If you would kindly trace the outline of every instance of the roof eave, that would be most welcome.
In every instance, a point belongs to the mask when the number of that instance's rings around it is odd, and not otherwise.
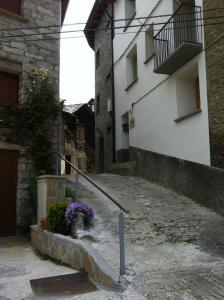
[[[70,0],[60,0],[62,1],[61,4],[62,9],[61,10],[61,25],[63,25],[65,17],[69,3]]]
[[[86,37],[88,43],[90,47],[94,50],[94,36],[95,30],[97,27],[99,23],[101,17],[104,11],[108,4],[112,4],[117,0],[101,0],[101,2],[98,0],[96,0],[94,4],[88,19],[84,30],[84,33]]]

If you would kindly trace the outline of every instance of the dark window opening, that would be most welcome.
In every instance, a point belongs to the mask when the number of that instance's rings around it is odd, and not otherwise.
[[[0,0],[0,8],[3,9],[4,9],[15,14],[16,14],[20,15],[21,13],[21,0]]]
[[[18,75],[2,72],[0,72],[0,103],[11,105],[13,106],[18,104],[18,99],[19,81],[19,77]]]
[[[99,94],[96,98],[96,114],[99,114],[100,112],[100,96]]]

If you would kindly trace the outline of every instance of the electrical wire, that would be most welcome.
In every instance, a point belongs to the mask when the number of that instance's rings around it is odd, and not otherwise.
[[[7,43],[14,42],[14,43],[18,42],[18,43],[23,41],[24,42],[29,42],[42,41],[59,40],[66,40],[73,39],[86,38],[86,36],[82,35],[78,36],[62,37],[51,37],[47,38],[29,39],[16,40],[10,41],[12,40],[5,41],[7,40],[0,41],[0,43]],[[218,25],[223,25],[224,23],[224,22],[214,22],[216,23],[203,24],[196,26],[192,26],[192,28],[197,27],[204,27]],[[143,33],[147,32],[147,30],[143,30],[139,29],[141,30],[133,32],[124,32],[116,33],[116,35],[131,34]],[[179,29],[183,28],[183,29],[187,27],[180,27]],[[18,36],[17,38],[22,38]],[[190,28],[189,26],[188,28]]]
[[[7,32],[17,30],[29,30],[40,29],[57,28],[61,28],[61,24],[57,24],[59,25],[47,25],[39,26],[19,27],[15,27],[7,29],[0,29],[0,32]],[[112,20],[114,21],[112,22],[130,21],[135,20],[146,20],[150,19],[167,17],[171,17],[175,14],[164,14],[160,15],[154,15],[147,17],[124,18]],[[89,22],[91,23],[83,22],[77,22],[65,24],[63,24],[63,27],[72,26],[85,25],[89,24],[90,25],[98,24],[99,22],[95,21],[97,22]],[[222,10],[224,10],[224,7],[220,7],[218,8],[209,9],[205,10],[201,10],[200,13],[211,11]],[[195,13],[189,12],[185,12],[187,13],[180,13],[178,14],[179,16],[183,15],[187,15],[196,14],[200,12],[193,12]],[[108,21],[100,21],[100,23],[108,23]],[[103,29],[107,29],[106,27]],[[86,30],[90,30],[90,27],[89,29]]]
[[[18,38],[34,36],[43,36],[48,35],[46,36],[59,34],[78,33],[83,32],[83,30],[69,30],[67,31],[60,31],[52,32],[54,31],[49,32],[35,33],[22,34],[12,35],[5,35],[0,36],[0,41],[1,39],[14,38]],[[173,22],[169,22],[169,24],[176,24],[185,22],[184,23],[185,27],[178,27],[178,29],[181,28],[187,28],[186,23],[195,22],[200,21],[217,19],[224,18],[224,15],[220,15],[222,16],[217,16],[213,17],[193,19],[188,20],[184,20]],[[135,24],[137,25],[132,25],[128,26],[128,28],[139,28],[149,25],[147,24]],[[106,28],[109,29],[113,30],[118,29],[125,29],[126,27],[124,26],[120,26],[118,27],[114,27]],[[160,25],[165,25],[168,23],[166,22],[161,22],[159,23],[153,23],[153,26]],[[191,28],[201,26],[199,25],[192,25]],[[173,28],[166,28],[168,29],[163,29],[166,30],[173,30]],[[131,33],[126,31],[121,34],[124,34]],[[155,28],[154,32],[158,31],[159,33],[160,29],[156,30]],[[106,29],[97,29],[95,29],[101,31]],[[93,29],[94,31],[96,30],[94,29]],[[220,24],[222,23],[217,23]]]

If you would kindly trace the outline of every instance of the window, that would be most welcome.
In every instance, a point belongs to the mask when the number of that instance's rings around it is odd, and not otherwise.
[[[125,24],[127,28],[128,26],[131,22],[135,15],[136,11],[136,1],[134,0],[125,0]]]
[[[100,96],[99,94],[96,98],[96,106],[95,104],[96,110],[96,114],[98,115],[100,112]]]
[[[145,62],[146,62],[151,59],[154,55],[154,28],[153,24],[151,24],[148,29],[145,33]]]
[[[0,102],[4,104],[15,105],[19,104],[18,103],[18,97],[19,81],[19,77],[18,75],[2,72],[0,72]]]
[[[176,85],[177,99],[177,104],[178,118],[182,118],[185,116],[191,115],[197,112],[201,111],[201,107],[200,88],[198,72],[198,68],[197,64],[177,77]]]
[[[81,141],[85,140],[85,128],[83,127],[79,127],[77,131],[77,140],[80,141]]]
[[[201,109],[201,104],[200,93],[200,89],[199,78],[196,78],[195,81],[195,90],[196,108],[197,110]]]
[[[0,8],[3,9],[4,9],[13,13],[16,14],[20,15],[21,13],[21,0],[0,0]]]
[[[135,45],[129,53],[126,58],[126,63],[127,69],[126,67],[127,77],[127,85],[128,87],[138,79],[138,72],[137,55],[137,45]]]
[[[95,55],[95,68],[97,69],[99,67],[100,63],[100,48],[98,48]]]

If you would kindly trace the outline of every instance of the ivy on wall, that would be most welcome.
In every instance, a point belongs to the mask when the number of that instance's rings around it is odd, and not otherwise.
[[[26,147],[32,157],[36,175],[47,174],[51,174],[55,171],[53,167],[54,163],[53,142],[54,129],[56,125],[56,121],[63,106],[63,103],[59,103],[52,86],[49,82],[49,73],[47,69],[43,68],[35,68],[28,76],[27,83],[25,87],[25,101],[17,106],[13,106],[0,104],[1,111],[0,112],[0,127],[9,129],[7,136],[7,141],[11,143],[15,143]]]

